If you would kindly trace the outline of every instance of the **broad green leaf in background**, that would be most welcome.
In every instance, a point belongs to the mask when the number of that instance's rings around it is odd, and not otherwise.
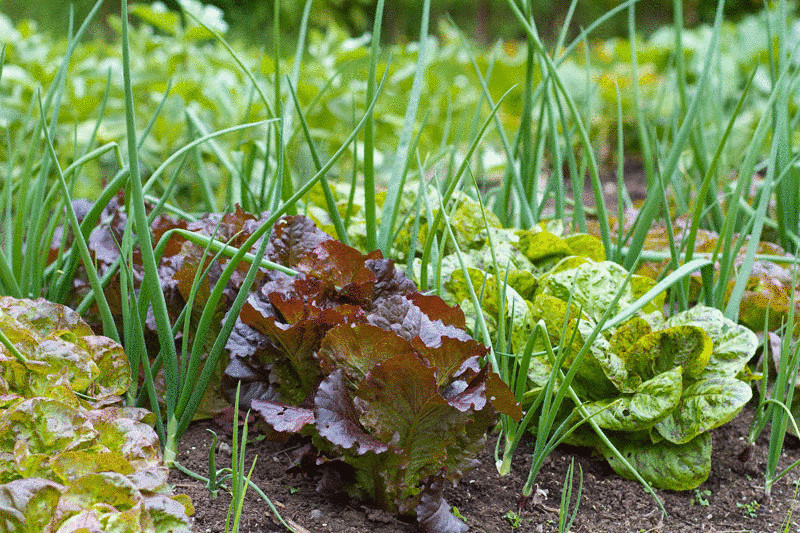
[[[179,14],[167,8],[167,6],[161,2],[155,2],[151,4],[139,4],[141,3],[132,4],[129,8],[129,13],[140,18],[144,22],[164,32],[169,35],[175,36],[180,32],[181,20]]]

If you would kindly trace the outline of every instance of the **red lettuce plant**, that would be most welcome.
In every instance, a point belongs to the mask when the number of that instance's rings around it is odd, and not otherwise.
[[[329,237],[304,217],[284,217],[275,226],[267,252],[269,259],[299,271],[295,277],[271,271],[268,280],[248,297],[227,345],[231,359],[223,380],[223,390],[232,395],[238,382],[242,382],[240,401],[260,415],[275,431],[312,436],[315,447],[329,459],[341,460],[352,468],[354,479],[350,492],[400,514],[415,515],[427,530],[442,532],[464,531],[467,527],[452,514],[442,496],[444,482],[455,483],[473,464],[498,411],[518,418],[522,414],[506,384],[486,365],[487,349],[467,335],[463,311],[447,305],[439,298],[418,293],[414,284],[377,251],[366,255]]]
[[[408,279],[377,251],[366,255],[331,238],[303,216],[281,218],[274,227],[267,246],[266,258],[296,275],[262,268],[226,345],[230,358],[220,388],[231,400],[241,380],[241,405],[255,409],[278,433],[312,435],[315,446],[329,460],[339,460],[349,465],[354,475],[351,492],[401,514],[415,515],[428,529],[443,532],[463,530],[464,525],[451,514],[441,495],[445,482],[456,482],[473,463],[497,412],[522,416],[508,388],[486,365],[487,350],[466,334],[464,313],[437,297],[420,294]],[[184,306],[197,270],[207,270],[195,302],[203,301],[217,283],[227,258],[203,258],[203,247],[190,241],[188,233],[178,232],[160,246],[159,276],[173,320]],[[234,213],[207,215],[196,221],[181,221],[164,216],[154,217],[151,227],[157,243],[169,230],[182,230],[240,246],[264,221],[237,208]],[[101,275],[114,265],[126,220],[119,204],[107,212],[88,240]],[[220,319],[239,291],[248,264],[240,264],[241,274],[228,279],[219,309]],[[131,267],[137,290],[142,271],[136,249]]]
[[[208,267],[208,275],[202,282],[201,295],[210,292],[230,259],[223,256],[212,262],[210,256],[203,261],[204,247],[189,241],[182,234],[173,234],[164,244],[160,252],[158,271],[160,284],[166,300],[170,318],[174,321],[184,306],[191,290],[196,271]],[[162,214],[152,217],[151,229],[154,243],[159,243],[164,235],[173,230],[184,230],[203,237],[212,237],[233,247],[240,247],[249,236],[264,223],[268,215],[264,213],[259,216],[245,212],[237,205],[233,212],[223,213],[208,213],[193,221],[182,220]],[[128,219],[122,195],[116,195],[100,214],[97,226],[91,231],[87,243],[100,276],[104,276],[120,258],[120,246]],[[81,266],[77,265],[73,285],[66,303],[73,307],[77,306],[90,289],[87,277]],[[232,303],[250,265],[243,261],[229,281],[224,292],[226,305]],[[120,285],[119,276],[114,276],[105,292],[113,313],[119,318],[122,313],[119,303]],[[140,252],[137,246],[133,252],[132,262],[129,267],[133,276],[134,286],[138,292],[144,273]],[[64,233],[63,228],[58,227],[54,238],[49,259],[55,261]],[[84,200],[76,200],[73,205],[80,217],[88,210]],[[145,323],[149,332],[154,333],[157,328],[151,312]],[[256,242],[251,252],[255,251],[260,243]],[[71,244],[71,238],[67,238],[65,245]]]
[[[157,269],[161,289],[164,295],[171,324],[175,324],[189,301],[198,271],[202,273],[189,313],[192,323],[176,329],[175,338],[177,355],[185,366],[191,352],[183,353],[183,340],[188,348],[193,346],[195,332],[205,305],[230,260],[223,253],[216,257],[213,251],[207,252],[205,244],[211,237],[233,248],[241,247],[248,237],[265,224],[268,214],[253,215],[236,206],[234,211],[226,213],[208,213],[195,220],[185,220],[149,213],[158,262]],[[119,273],[120,247],[128,220],[123,195],[117,195],[105,206],[88,238],[88,247],[100,276],[112,275],[105,290],[105,295],[117,324],[118,331],[126,331],[122,322],[121,293],[130,289],[122,287]],[[234,301],[245,279],[250,263],[242,260],[225,283],[221,299],[214,309],[214,315],[201,339],[204,346],[198,355],[204,366],[207,353],[221,328],[221,320]],[[228,363],[225,357],[215,363],[212,381],[194,414],[196,419],[217,415],[228,404],[221,397],[218,387],[222,371]],[[75,308],[90,292],[90,283],[82,266],[67,260],[63,266],[65,271],[74,272],[72,287],[64,301]],[[148,353],[155,357],[160,348],[155,319],[151,308],[144,308],[144,338]],[[135,247],[125,268],[131,273],[134,293],[139,294],[144,274],[140,249]],[[69,244],[71,235],[59,227],[52,245],[55,252]],[[160,369],[155,378],[157,397],[163,401],[166,382],[164,372]],[[100,320],[96,310],[89,309],[85,316],[88,322],[99,327]],[[74,206],[83,216],[89,210],[84,201],[75,201]],[[255,284],[264,283],[268,270],[262,267],[257,275]],[[254,252],[260,244],[259,240],[249,252]]]

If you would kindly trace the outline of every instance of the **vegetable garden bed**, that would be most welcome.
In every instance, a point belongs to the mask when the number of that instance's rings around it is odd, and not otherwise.
[[[723,24],[724,2],[719,2],[714,26],[684,33],[682,24],[638,43],[634,0],[623,1],[586,30],[627,11],[630,40],[597,44],[562,33],[551,54],[517,0],[506,5],[525,31],[525,41],[477,53],[450,24],[431,39],[425,0],[419,42],[382,51],[380,35],[384,2],[379,0],[372,36],[356,39],[308,29],[312,0],[306,0],[294,60],[282,57],[279,2],[275,2],[272,55],[228,43],[221,11],[193,0],[180,0],[184,17],[158,4],[121,5],[122,18],[109,17],[120,46],[80,41],[101,0],[66,43],[45,42],[27,22],[14,27],[1,15],[0,117],[9,130],[0,152],[7,173],[0,195],[0,530],[155,532],[209,531],[530,531],[793,531],[796,527],[800,353],[800,152],[796,141],[799,71],[790,45],[800,29],[783,1],[733,28]],[[776,49],[751,45],[757,31]],[[239,405],[252,415],[238,431]]]

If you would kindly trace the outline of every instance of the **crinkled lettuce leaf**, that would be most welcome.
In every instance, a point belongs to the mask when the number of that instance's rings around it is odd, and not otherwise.
[[[539,293],[552,295],[568,302],[572,293],[572,300],[584,313],[595,321],[599,320],[608,308],[623,284],[629,272],[616,263],[608,261],[597,262],[590,259],[574,257],[568,257],[559,262],[540,282],[542,286]],[[649,278],[634,275],[614,308],[611,317],[633,302],[655,285],[655,281]],[[650,313],[660,312],[665,296],[661,294],[639,311],[639,315],[645,317]]]
[[[40,478],[30,478],[26,479],[19,479],[0,485],[0,533],[41,533],[55,511],[59,501],[63,487],[56,482]]]
[[[126,414],[136,411],[147,413],[139,419],[152,416],[144,409],[107,407],[91,411],[81,406],[75,397],[72,404],[57,399],[36,397],[22,400],[0,413],[0,480],[5,481],[27,477],[41,477],[67,484],[80,475],[89,472],[109,470],[125,473],[157,467],[162,459],[158,438],[152,427]]]
[[[681,398],[682,383],[680,367],[672,370],[662,373],[641,384],[633,394],[625,394],[615,398],[609,398],[585,404],[584,407],[601,428],[617,431],[639,431],[648,429],[664,418],[675,409]]]
[[[337,367],[318,387],[314,411],[319,436],[340,451],[343,460],[355,468],[360,496],[373,498],[392,509],[404,514],[413,513],[420,501],[420,486],[437,479],[453,482],[474,465],[475,458],[485,439],[486,428],[491,425],[496,409],[519,418],[521,413],[507,387],[482,362],[487,350],[475,341],[442,337],[438,345],[425,345],[418,336],[411,342],[389,331],[367,324],[338,326],[332,330],[323,342],[320,358],[329,362],[324,366]]]
[[[189,517],[193,512],[191,502],[186,496],[174,496],[167,482],[168,470],[163,465],[158,438],[151,425],[154,415],[143,409],[118,405],[131,380],[127,359],[121,347],[111,339],[93,335],[91,330],[71,309],[42,300],[21,300],[0,297],[0,320],[4,331],[22,357],[14,357],[6,346],[0,347],[2,361],[0,427],[0,510],[0,532],[81,531],[189,531]]]
[[[520,240],[513,245],[540,269],[550,268],[563,258],[570,256],[575,256],[588,258],[594,261],[604,261],[606,256],[602,243],[597,237],[586,234],[573,234],[563,238],[559,236],[562,232],[563,228],[558,229],[551,227],[534,226],[533,228],[515,231]]]
[[[127,533],[139,533],[143,531],[157,531],[186,532],[191,531],[189,517],[194,511],[190,502],[184,497],[172,497],[166,494],[152,491],[146,486],[142,486],[136,477],[123,475],[116,472],[100,472],[83,475],[67,487],[62,487],[58,503],[52,516],[47,522],[39,522],[40,531],[51,530],[56,532],[89,531],[117,531]]]
[[[679,404],[667,417],[656,425],[657,432],[669,441],[678,444],[686,443],[698,435],[729,422],[736,416],[752,397],[752,390],[749,384],[733,377],[723,378],[716,377],[694,382],[684,389]]]
[[[758,346],[758,340],[755,334],[751,330],[724,317],[721,311],[717,309],[703,306],[696,306],[667,320],[665,325],[669,327],[681,325],[695,326],[702,329],[711,338],[714,348],[707,364],[700,377],[705,378],[733,376],[738,375],[753,356]]]
[[[31,300],[0,296],[0,328],[28,362],[23,363],[15,358],[6,347],[0,345],[0,375],[6,385],[3,392],[6,398],[0,402],[7,404],[14,397],[28,397],[36,395],[48,395],[48,390],[64,378],[73,391],[89,396],[99,404],[115,403],[128,388],[131,378],[129,364],[121,346],[107,337],[96,336],[77,313],[65,306],[49,302],[43,299]]]
[[[623,355],[626,367],[629,371],[638,375],[644,380],[653,378],[676,367],[680,367],[684,376],[689,379],[697,378],[701,374],[708,364],[713,348],[712,340],[701,328],[694,326],[675,326],[647,334],[638,339]]]
[[[574,305],[568,308],[568,302],[547,294],[541,294],[536,297],[531,307],[532,321],[543,320],[549,335],[551,345],[561,347],[566,353],[563,366],[565,370],[569,369],[596,325],[594,321],[582,312]],[[629,377],[622,359],[609,349],[607,340],[599,335],[585,355],[576,375],[573,385],[582,397],[592,401],[615,395],[620,390],[632,392],[640,383],[640,379],[629,384]],[[539,373],[545,375],[549,373],[550,363],[542,357],[534,357],[528,375],[533,380],[533,375]],[[533,347],[537,352],[545,349],[542,345]],[[566,328],[562,327],[566,318]],[[562,339],[562,332],[566,333]]]

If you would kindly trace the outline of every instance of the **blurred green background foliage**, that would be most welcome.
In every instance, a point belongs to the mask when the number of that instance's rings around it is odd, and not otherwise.
[[[437,0],[432,3],[432,21],[450,20],[480,43],[492,43],[499,38],[508,40],[523,36],[519,24],[509,11],[505,0]],[[36,20],[42,30],[63,34],[68,28],[70,4],[74,5],[76,20],[83,20],[93,4],[93,0],[60,1],[44,0],[0,0],[0,11],[16,22],[25,19]],[[258,43],[270,41],[274,0],[212,0],[204,2],[221,7],[231,28],[230,35],[237,39]],[[371,29],[377,0],[315,0],[311,18],[312,26],[324,27],[335,23],[355,37]],[[386,42],[399,43],[416,40],[422,6],[420,0],[386,0],[383,35]],[[532,0],[531,8],[541,35],[551,39],[560,29],[569,7],[569,1]],[[645,35],[664,24],[671,23],[674,16],[671,0],[646,0],[638,4],[638,27]],[[576,37],[581,29],[618,4],[620,0],[581,0],[573,18],[571,34]],[[716,0],[684,0],[683,18],[687,28],[712,20]],[[298,26],[305,0],[280,0],[282,25],[291,41],[293,28]],[[763,8],[761,0],[727,0],[726,17],[728,21]],[[625,17],[617,17],[594,34],[595,39],[626,34]],[[104,15],[119,13],[119,1],[107,0],[102,8]],[[97,24],[91,31],[94,37],[113,36],[112,31]],[[177,0],[162,0],[168,8],[178,10]],[[141,0],[145,3],[155,3],[148,0]]]

